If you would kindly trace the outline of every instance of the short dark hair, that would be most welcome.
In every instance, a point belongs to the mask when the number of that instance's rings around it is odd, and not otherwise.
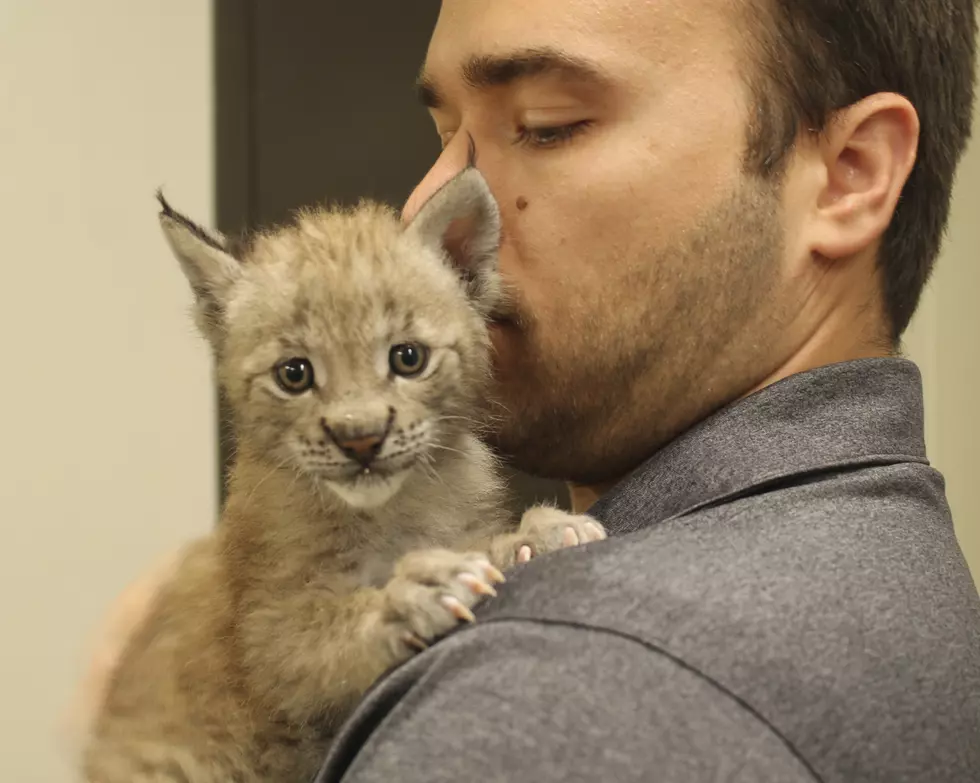
[[[975,0],[749,0],[749,27],[754,37],[750,82],[755,103],[747,153],[749,168],[770,177],[780,176],[800,131],[821,132],[837,111],[881,91],[903,94],[919,113],[921,132],[917,161],[900,198],[895,216],[882,240],[878,262],[882,271],[884,304],[893,340],[897,342],[907,327],[937,258],[948,219],[955,170],[970,136],[975,75],[976,39]]]

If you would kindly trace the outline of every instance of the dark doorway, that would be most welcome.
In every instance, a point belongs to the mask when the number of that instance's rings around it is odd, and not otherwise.
[[[361,0],[357,3],[322,0],[215,0],[217,203],[218,228],[228,233],[281,220],[298,206],[325,201],[350,205],[366,195],[400,206],[437,156],[439,145],[427,114],[416,101],[412,86],[438,13],[439,0]],[[517,509],[545,499],[568,505],[564,486],[511,473]],[[231,431],[223,423],[220,431],[222,489],[234,448]]]

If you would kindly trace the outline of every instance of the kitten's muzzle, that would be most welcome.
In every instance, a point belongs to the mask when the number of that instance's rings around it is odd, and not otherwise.
[[[326,434],[343,454],[350,460],[356,462],[364,468],[368,468],[380,453],[391,431],[395,416],[395,409],[390,407],[389,414],[383,429],[366,432],[362,429],[353,429],[341,427],[331,427],[325,419],[321,419],[321,426]]]

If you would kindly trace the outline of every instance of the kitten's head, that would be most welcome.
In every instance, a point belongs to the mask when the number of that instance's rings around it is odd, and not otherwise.
[[[477,169],[468,168],[440,190],[406,228],[391,209],[367,202],[353,211],[313,210],[302,212],[292,225],[255,236],[242,251],[172,210],[161,197],[163,230],[195,292],[197,321],[215,351],[219,377],[235,415],[238,437],[249,451],[294,468],[326,486],[353,507],[373,507],[388,501],[410,473],[451,452],[460,434],[471,427],[467,417],[479,402],[489,372],[488,339],[485,317],[500,304],[501,292],[495,259],[500,230],[497,206]]]

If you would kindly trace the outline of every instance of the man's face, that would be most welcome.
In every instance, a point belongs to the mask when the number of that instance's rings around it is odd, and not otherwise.
[[[408,215],[466,162],[470,136],[478,153],[477,163],[501,205],[504,233],[499,265],[515,297],[515,310],[494,327],[497,406],[492,406],[495,445],[521,469],[542,476],[592,484],[619,477],[698,419],[756,386],[788,357],[783,332],[797,302],[785,282],[784,211],[778,189],[743,171],[749,108],[738,21],[730,3],[713,0],[445,0],[425,63],[422,91],[444,143],[443,154],[405,207]]]

